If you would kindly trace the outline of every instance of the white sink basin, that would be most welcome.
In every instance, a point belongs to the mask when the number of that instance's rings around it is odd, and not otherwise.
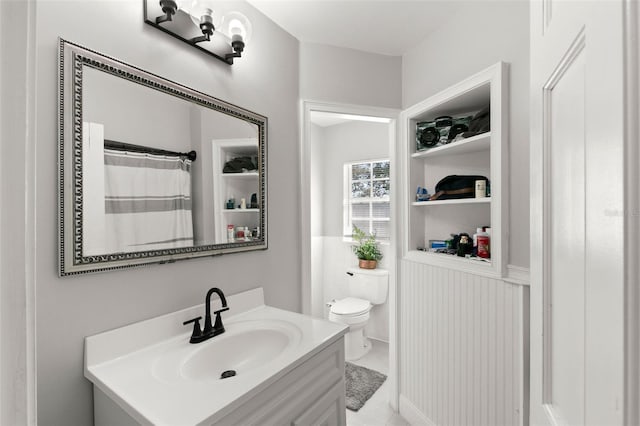
[[[178,381],[182,380],[197,381],[221,380],[222,372],[232,371],[236,374],[223,380],[232,381],[249,373],[257,367],[264,367],[275,360],[287,350],[300,342],[302,335],[301,330],[292,323],[278,320],[257,321],[245,320],[225,324],[226,332],[201,343],[185,345],[183,340],[162,354],[152,364],[153,376],[162,381]]]
[[[201,380],[220,379],[223,371],[234,371],[236,376],[225,379],[229,380],[248,372],[253,368],[267,364],[283,353],[290,346],[299,342],[300,338],[300,330],[293,325],[283,322],[271,321],[267,323],[254,321],[244,321],[228,325],[225,333],[200,344],[201,348],[195,348],[192,354],[185,359],[180,370],[181,376],[194,380]]]

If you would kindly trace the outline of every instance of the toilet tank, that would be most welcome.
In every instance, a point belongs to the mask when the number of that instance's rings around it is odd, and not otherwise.
[[[350,268],[347,270],[348,278],[347,278],[350,296],[367,300],[374,304],[381,304],[385,302],[387,298],[388,288],[388,271],[383,269],[372,269]]]

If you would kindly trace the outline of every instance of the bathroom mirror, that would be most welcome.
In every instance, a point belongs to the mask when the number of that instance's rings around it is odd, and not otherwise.
[[[67,41],[59,40],[59,276],[123,268],[152,263],[164,263],[184,259],[267,248],[266,150],[267,134],[267,118]]]

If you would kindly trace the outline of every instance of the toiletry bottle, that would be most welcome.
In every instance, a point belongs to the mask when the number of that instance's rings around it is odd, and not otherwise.
[[[490,235],[485,230],[477,234],[477,256],[481,258],[490,258]]]
[[[243,240],[244,238],[244,228],[239,226],[236,229],[236,236],[235,236],[237,240]]]
[[[227,224],[227,236],[228,242],[233,242],[235,241],[234,234],[234,226],[233,224],[229,224],[228,226]]]
[[[483,198],[487,197],[487,192],[486,194],[487,185],[486,187],[487,181],[485,180],[476,180],[475,183],[475,198]]]
[[[246,200],[245,198],[241,198],[240,207],[240,209],[246,209]]]
[[[247,226],[245,226],[243,231],[244,233],[244,237],[245,241],[250,241],[251,239],[251,234]]]
[[[478,246],[478,242],[477,238],[479,234],[480,234],[484,231],[483,230],[482,228],[477,228],[476,231],[477,232],[473,234],[473,249],[472,254],[475,256],[477,256],[478,250],[477,252]]]

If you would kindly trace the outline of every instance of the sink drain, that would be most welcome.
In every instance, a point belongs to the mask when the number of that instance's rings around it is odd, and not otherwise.
[[[220,379],[224,379],[226,378],[233,377],[236,375],[236,371],[234,370],[227,370],[223,372],[222,373]]]

